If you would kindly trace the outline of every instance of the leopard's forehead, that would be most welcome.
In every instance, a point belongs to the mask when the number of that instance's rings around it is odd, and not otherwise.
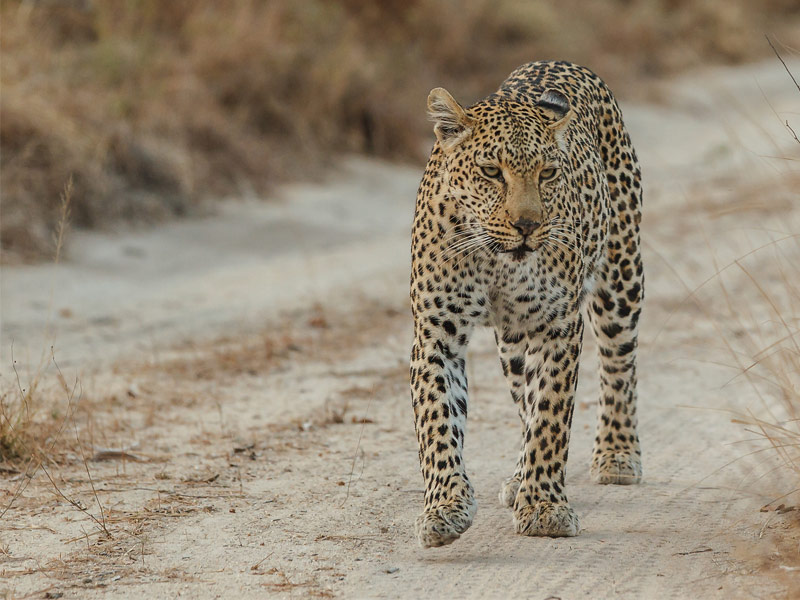
[[[472,149],[476,155],[505,162],[513,167],[517,163],[522,167],[549,154],[553,140],[536,107],[495,96],[469,107],[466,112],[473,120],[473,134],[465,146]]]

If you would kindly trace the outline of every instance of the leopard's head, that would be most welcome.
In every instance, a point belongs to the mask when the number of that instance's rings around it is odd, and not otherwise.
[[[567,226],[556,207],[567,203],[569,169],[564,136],[573,115],[568,99],[559,91],[548,89],[541,94],[535,104],[523,104],[495,94],[465,110],[444,88],[435,88],[428,97],[428,110],[442,154],[443,191],[450,202],[457,203],[457,213],[463,222],[455,224],[450,234],[451,246],[458,250],[481,246],[495,253],[506,253],[518,260],[544,244],[555,247],[555,240],[566,238]]]

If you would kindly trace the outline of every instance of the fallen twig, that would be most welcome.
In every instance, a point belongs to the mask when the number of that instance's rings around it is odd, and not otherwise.
[[[93,462],[107,461],[112,460],[120,460],[136,462],[146,462],[147,459],[121,449],[98,449],[90,460]]]
[[[696,554],[710,552],[714,550],[711,548],[702,548],[704,549],[700,549],[692,551],[684,552],[679,552],[672,555],[674,556],[684,556]]]

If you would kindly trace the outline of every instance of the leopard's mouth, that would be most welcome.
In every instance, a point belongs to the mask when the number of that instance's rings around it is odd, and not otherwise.
[[[503,250],[499,253],[510,254],[513,260],[517,261],[521,261],[525,258],[527,254],[531,253],[535,250],[530,247],[526,241],[513,248]]]

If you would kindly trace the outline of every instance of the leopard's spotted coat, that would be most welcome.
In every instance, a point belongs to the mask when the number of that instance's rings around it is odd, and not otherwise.
[[[644,292],[639,230],[642,195],[640,169],[617,104],[606,85],[589,69],[563,62],[535,62],[516,69],[495,93],[465,110],[441,87],[431,92],[428,103],[437,138],[419,188],[413,229],[411,293],[415,330],[411,361],[411,385],[420,460],[426,488],[424,512],[416,519],[416,533],[422,547],[446,545],[458,538],[471,524],[477,507],[462,455],[468,404],[464,354],[475,325],[493,326],[501,361],[522,422],[521,452],[514,473],[501,487],[500,500],[513,509],[516,530],[524,535],[573,536],[580,530],[578,518],[566,499],[565,471],[585,312],[596,337],[599,350],[601,390],[591,472],[597,483],[639,483],[641,467],[636,408],[636,366],[637,328]]]

